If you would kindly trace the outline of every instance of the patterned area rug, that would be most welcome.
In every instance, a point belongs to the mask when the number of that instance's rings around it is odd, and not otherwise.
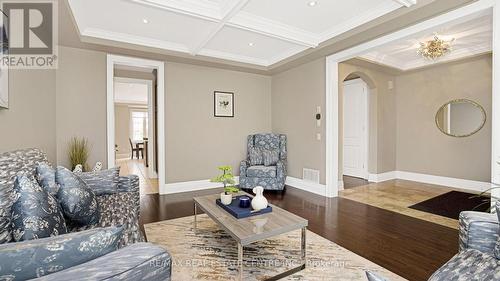
[[[194,233],[192,216],[144,225],[148,241],[163,246],[171,253],[173,260],[172,280],[237,280],[238,275],[237,266],[237,246],[235,241],[207,216],[203,214],[198,216],[198,231]],[[370,270],[392,281],[405,279],[308,230],[306,237],[307,245],[307,268],[281,280],[367,280],[364,270]],[[252,244],[244,248],[244,280],[264,280],[299,265],[300,247],[300,230]],[[360,243],[369,243],[367,240]]]

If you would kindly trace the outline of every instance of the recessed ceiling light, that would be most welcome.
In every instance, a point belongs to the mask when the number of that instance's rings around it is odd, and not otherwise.
[[[308,4],[308,6],[313,7],[317,5],[317,1],[310,1]]]
[[[150,23],[149,22],[148,19],[143,19],[143,23],[146,24]]]
[[[255,43],[251,42],[247,44],[250,46],[254,46],[254,44]]]

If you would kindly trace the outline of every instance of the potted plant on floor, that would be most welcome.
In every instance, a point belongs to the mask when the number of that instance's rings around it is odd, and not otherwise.
[[[236,193],[240,190],[235,186],[234,187],[235,182],[234,177],[232,173],[232,167],[230,166],[219,166],[218,168],[221,172],[222,170],[222,175],[220,175],[210,180],[213,182],[223,183],[224,187],[224,191],[221,195],[221,202],[226,205],[227,205],[231,204],[232,200],[232,193]]]

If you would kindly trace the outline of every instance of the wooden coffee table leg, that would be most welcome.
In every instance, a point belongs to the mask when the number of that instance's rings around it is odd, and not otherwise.
[[[238,262],[239,276],[239,280],[243,280],[243,247],[240,242],[239,244],[238,242]]]

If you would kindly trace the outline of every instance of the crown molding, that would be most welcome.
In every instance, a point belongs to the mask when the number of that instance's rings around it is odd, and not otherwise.
[[[222,59],[235,61],[252,64],[266,67],[270,65],[268,60],[260,59],[257,58],[240,55],[215,50],[207,49],[202,49],[197,55],[208,56]]]
[[[182,44],[174,43],[161,40],[157,40],[146,37],[144,37],[123,33],[113,32],[96,28],[87,28],[83,30],[81,35],[84,37],[92,37],[102,39],[115,41],[119,42],[132,44],[139,45],[161,49],[165,49],[167,50],[188,53],[189,51],[188,47]]]
[[[320,34],[320,42],[323,42],[350,30],[384,15],[402,7],[402,5],[395,2],[388,2],[378,6],[376,9],[368,10],[356,17],[351,18],[350,20],[342,24],[335,26]]]
[[[144,5],[169,11],[182,14],[213,21],[217,21],[221,19],[222,15],[220,7],[216,4],[212,2],[205,0],[126,0],[128,1]]]
[[[410,7],[417,4],[417,0],[393,0],[393,1],[402,5],[406,7]]]
[[[249,13],[242,11],[234,17],[228,22],[228,25],[234,27],[247,30],[279,39],[305,46],[310,47],[317,47],[319,44],[319,38],[316,34],[288,25]]]
[[[307,47],[301,46],[297,46],[296,48],[292,48],[289,50],[285,52],[283,52],[271,58],[268,62],[268,66],[276,63],[287,58],[297,54],[307,49]]]
[[[364,55],[360,56],[361,59],[365,59],[371,62],[384,65],[398,69],[402,71],[406,71],[440,64],[459,60],[490,52],[493,50],[491,44],[485,44],[481,46],[474,46],[456,50],[441,59],[434,62],[430,62],[422,58],[419,58],[416,54],[416,59],[410,60],[397,60],[389,56],[383,57],[382,59],[383,54],[379,56],[378,53],[371,53]]]

